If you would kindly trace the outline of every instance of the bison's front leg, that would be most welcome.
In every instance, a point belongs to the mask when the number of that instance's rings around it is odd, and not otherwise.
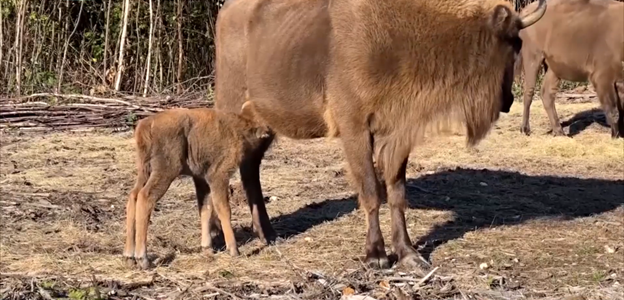
[[[399,259],[399,263],[404,266],[412,268],[416,267],[424,271],[430,268],[429,264],[413,247],[406,227],[405,214],[405,210],[407,206],[405,187],[406,179],[406,169],[408,161],[409,151],[409,147],[405,146],[396,145],[392,147],[385,147],[385,151],[392,151],[392,153],[381,153],[382,160],[387,160],[383,165],[384,180],[387,190],[387,197],[391,212],[391,227],[393,248]]]
[[[358,201],[365,214],[367,224],[366,251],[366,263],[373,268],[388,268],[390,264],[387,256],[385,250],[384,242],[379,223],[379,209],[381,202],[381,189],[379,180],[377,178],[373,163],[372,138],[368,130],[364,129],[358,130],[353,130],[353,128],[343,129],[341,126],[341,131],[343,146],[351,173],[352,184],[358,193]]]

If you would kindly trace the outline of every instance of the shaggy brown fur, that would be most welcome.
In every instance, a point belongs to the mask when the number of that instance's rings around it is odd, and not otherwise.
[[[420,142],[428,129],[459,122],[466,128],[467,141],[471,146],[484,138],[501,111],[508,112],[513,100],[511,91],[514,59],[520,49],[519,30],[536,22],[543,14],[545,2],[537,14],[521,19],[513,10],[508,2],[500,0],[399,0],[389,1],[367,0],[229,0],[218,14],[216,44],[216,108],[235,112],[246,92],[253,101],[256,112],[276,134],[298,139],[337,136],[341,138],[355,187],[367,220],[366,261],[377,268],[389,266],[379,225],[378,210],[384,191],[373,167],[373,155],[382,175],[388,200],[391,207],[393,248],[403,262],[426,266],[411,244],[405,225],[405,170],[409,153]],[[241,167],[242,181],[259,219],[255,222],[261,237],[274,235],[263,205],[258,173],[263,153],[259,151],[256,159]]]
[[[549,8],[539,23],[519,33],[523,43],[519,64],[524,70],[524,108],[521,132],[530,135],[529,115],[538,72],[543,64],[546,70],[541,92],[544,106],[550,121],[553,135],[558,136],[564,135],[555,107],[555,95],[561,79],[578,82],[589,80],[595,88],[611,129],[611,138],[624,137],[624,75],[622,67],[624,60],[624,3],[612,0],[549,0]],[[526,14],[536,8],[533,2],[520,13]]]
[[[227,248],[232,256],[239,254],[230,220],[231,214],[229,202],[229,180],[241,162],[270,136],[270,131],[266,126],[258,125],[254,120],[253,112],[243,107],[241,115],[204,108],[190,109],[183,108],[167,110],[141,120],[136,127],[134,136],[136,143],[138,173],[135,185],[128,198],[127,205],[126,241],[124,255],[133,264],[135,258],[139,261],[141,268],[148,268],[150,264],[147,258],[146,244],[148,223],[155,204],[165,193],[174,179],[181,175],[192,176],[195,186],[201,222],[201,246],[211,250],[212,242],[212,232],[222,227]]]

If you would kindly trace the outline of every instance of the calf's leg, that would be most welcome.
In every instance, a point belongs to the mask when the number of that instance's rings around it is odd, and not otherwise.
[[[266,244],[272,243],[275,239],[277,235],[270,223],[269,217],[267,213],[260,181],[260,167],[264,154],[268,149],[273,139],[266,139],[266,142],[243,159],[239,168],[241,177],[242,186],[245,191],[249,207],[252,213],[252,218],[253,228],[256,232],[260,240]]]
[[[136,203],[139,192],[144,186],[148,179],[149,175],[144,172],[144,169],[140,164],[138,168],[138,173],[135,184],[129,195],[127,200],[126,213],[126,240],[123,255],[127,264],[130,266],[134,265],[135,249],[135,225]]]
[[[227,249],[229,250],[231,256],[238,256],[239,252],[231,223],[231,209],[229,201],[229,192],[228,194],[229,181],[227,177],[226,177],[219,174],[215,176],[212,176],[208,179],[212,195],[212,204],[217,213],[219,219],[222,227]]]
[[[211,202],[210,191],[210,187],[204,178],[194,177],[193,178],[196,191],[197,201],[200,216],[201,232],[201,246],[204,251],[208,253],[212,253],[212,231],[217,229],[213,227],[213,219],[214,213],[213,206]]]
[[[558,115],[555,108],[555,98],[558,88],[560,80],[557,76],[552,69],[548,69],[544,77],[543,85],[542,90],[542,99],[543,103],[551,124],[552,132],[552,136],[563,136],[564,134]]]
[[[136,220],[135,251],[135,259],[140,260],[139,264],[142,269],[146,269],[150,267],[150,263],[147,257],[147,251],[146,247],[147,239],[147,233],[149,221],[156,202],[158,200],[163,196],[168,189],[170,185],[176,177],[177,173],[160,172],[156,170],[153,170],[145,186],[139,191],[136,203]]]

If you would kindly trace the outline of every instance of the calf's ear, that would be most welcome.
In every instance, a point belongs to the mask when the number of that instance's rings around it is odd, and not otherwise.
[[[519,30],[520,21],[515,12],[508,7],[503,5],[497,5],[493,10],[490,17],[489,24],[495,33],[499,36],[503,38],[511,37],[517,35]]]

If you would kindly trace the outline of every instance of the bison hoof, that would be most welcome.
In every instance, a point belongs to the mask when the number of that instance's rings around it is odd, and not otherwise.
[[[417,271],[419,276],[424,277],[431,268],[431,266],[420,254],[416,253],[412,253],[406,256],[405,256],[399,260],[398,265],[401,269],[413,271]]]
[[[273,228],[269,226],[268,228],[264,229],[264,233],[259,233],[258,232],[259,238],[264,245],[271,245],[276,243],[278,238],[277,234]]]
[[[365,262],[370,268],[377,269],[386,269],[390,268],[390,261],[386,254],[384,253],[380,253],[382,254],[374,255],[367,255]]]
[[[565,136],[565,134],[561,128],[557,128],[559,129],[553,129],[552,133],[551,131],[552,136],[557,137],[561,136]]]
[[[138,262],[140,269],[145,270],[152,268],[152,264],[151,263],[147,258],[148,257],[143,257],[145,258],[140,259],[140,261]]]
[[[522,133],[526,135],[526,136],[530,136],[531,132],[530,127],[528,126],[522,126],[520,130],[521,132]]]

